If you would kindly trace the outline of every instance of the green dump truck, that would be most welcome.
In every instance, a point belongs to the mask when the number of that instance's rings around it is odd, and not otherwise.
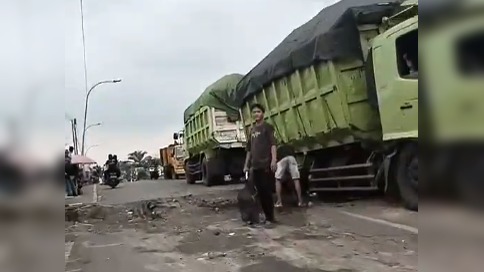
[[[243,76],[238,74],[231,74],[223,77],[208,87],[206,89],[197,100],[186,109],[184,115],[184,143],[186,150],[185,170],[187,183],[192,185],[197,180],[202,180],[205,185],[209,186],[223,183],[230,180],[235,181],[239,180],[244,177],[243,168],[245,156],[245,152],[246,138],[243,125],[240,121],[237,121],[239,114],[239,109],[229,104],[231,94],[234,90],[236,85]]]
[[[254,103],[262,104],[266,109],[266,120],[274,125],[277,140],[295,147],[302,175],[312,192],[336,191],[358,191],[379,190],[399,193],[406,208],[418,210],[419,169],[418,124],[419,93],[418,70],[419,51],[429,77],[425,78],[425,119],[434,125],[435,137],[443,143],[448,140],[462,141],[464,136],[472,136],[476,139],[484,139],[483,80],[477,77],[468,77],[456,70],[456,44],[460,42],[476,42],[482,46],[484,17],[476,14],[446,16],[445,24],[437,23],[427,30],[429,36],[422,36],[424,43],[418,41],[418,1],[343,0],[323,10],[311,20],[294,31],[239,82],[232,98],[241,107],[242,119],[247,130],[252,124],[250,105]],[[482,62],[482,53],[477,52],[477,47],[468,46]],[[466,103],[472,104],[472,110],[468,112],[461,111]]]

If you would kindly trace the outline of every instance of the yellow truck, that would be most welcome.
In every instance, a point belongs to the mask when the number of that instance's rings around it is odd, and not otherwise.
[[[182,144],[174,143],[176,144],[171,144],[166,147],[160,149],[160,156],[162,163],[163,171],[164,175],[164,179],[179,179],[185,176],[184,161],[184,150]]]

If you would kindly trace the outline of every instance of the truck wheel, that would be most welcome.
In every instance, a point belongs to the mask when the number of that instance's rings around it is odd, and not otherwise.
[[[207,158],[203,158],[202,163],[202,181],[205,186],[209,187],[217,183],[217,176],[215,175],[213,170],[209,165],[206,159]]]
[[[459,196],[462,201],[474,207],[482,208],[484,205],[483,192],[484,194],[484,184],[483,180],[484,172],[484,157],[482,154],[477,156],[470,156],[466,158],[461,158],[456,170],[456,176],[455,181]]]
[[[166,180],[172,179],[172,176],[173,174],[171,170],[171,167],[167,167],[166,169],[165,167],[164,178]]]
[[[186,173],[186,180],[187,184],[195,184],[195,178],[190,174]]]
[[[185,165],[185,177],[187,184],[195,184],[196,179],[195,178],[194,176],[190,174],[188,170],[189,170],[188,167],[188,162],[186,162]]]
[[[410,210],[417,211],[418,209],[418,181],[419,177],[418,172],[418,146],[415,144],[406,144],[400,151],[397,159],[396,172],[396,182],[397,182],[401,198],[405,207]]]

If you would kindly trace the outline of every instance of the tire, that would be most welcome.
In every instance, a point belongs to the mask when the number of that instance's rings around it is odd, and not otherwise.
[[[196,180],[194,176],[189,173],[188,161],[187,163],[186,161],[185,166],[185,177],[187,184],[195,184]]]
[[[116,180],[109,183],[109,186],[113,189],[117,187],[119,183],[119,181],[117,178]]]
[[[187,184],[191,184],[189,185],[195,184],[196,181],[194,177],[190,174],[186,173],[185,175]]]
[[[202,163],[202,181],[205,186],[210,187],[215,184],[219,181],[217,176],[214,172],[212,168],[208,163],[206,159],[207,158],[203,158]]]
[[[482,177],[484,176],[484,154],[479,154],[469,155],[469,151],[467,156],[459,159],[459,163],[456,170],[455,179],[455,186],[458,192],[458,196],[464,203],[469,205],[474,208],[484,208],[484,201],[483,197],[484,191],[484,182]]]
[[[173,175],[172,168],[170,167],[166,167],[164,173],[164,178],[165,180],[169,180],[172,179]]]
[[[418,145],[412,143],[404,146],[400,151],[397,158],[396,164],[396,168],[395,177],[398,187],[401,199],[405,208],[414,211],[418,211]]]

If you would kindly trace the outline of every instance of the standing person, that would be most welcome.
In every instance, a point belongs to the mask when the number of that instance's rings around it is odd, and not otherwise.
[[[69,150],[65,150],[65,183],[67,196],[74,197],[72,196],[77,196],[77,186],[75,180],[76,177],[78,173],[76,165],[72,164],[70,155]]]
[[[276,187],[277,201],[274,207],[282,207],[282,183],[284,179],[286,173],[289,173],[294,184],[298,199],[298,206],[301,207],[303,206],[302,192],[300,182],[300,174],[297,161],[295,157],[295,152],[292,146],[286,144],[280,146],[277,152],[278,161],[277,165],[277,169],[275,174],[276,182]]]
[[[253,126],[248,137],[246,161],[245,160],[244,172],[250,172],[251,177],[258,192],[258,196],[266,218],[266,224],[269,225],[275,223],[274,208],[274,204],[272,196],[272,190],[271,181],[273,178],[273,174],[276,169],[277,161],[277,156],[276,143],[274,135],[274,130],[273,126],[263,121],[265,110],[263,106],[259,104],[253,104],[251,108],[252,115],[256,122],[255,126]]]

